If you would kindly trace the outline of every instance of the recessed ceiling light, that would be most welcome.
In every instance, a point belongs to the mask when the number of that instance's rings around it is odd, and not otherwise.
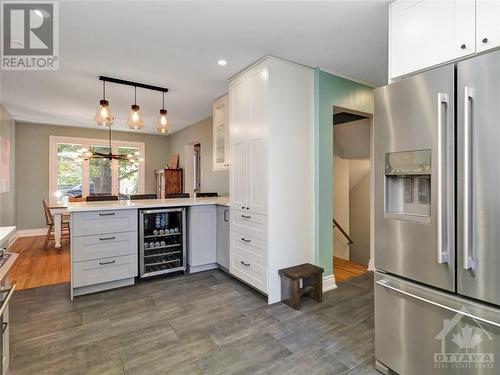
[[[226,66],[227,64],[227,60],[223,59],[219,59],[217,62],[218,65],[221,66]]]

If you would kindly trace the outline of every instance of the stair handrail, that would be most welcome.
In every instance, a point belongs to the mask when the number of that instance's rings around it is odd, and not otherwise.
[[[337,227],[339,230],[347,240],[348,241],[348,245],[350,245],[354,243],[350,236],[347,233],[339,223],[333,217],[333,228]]]

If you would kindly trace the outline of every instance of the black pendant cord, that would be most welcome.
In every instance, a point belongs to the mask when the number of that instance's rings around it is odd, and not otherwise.
[[[103,81],[103,100],[105,100],[105,93],[106,95],[105,88],[105,81]]]
[[[164,110],[165,109],[164,100],[164,92],[162,92],[162,109]]]
[[[134,86],[134,105],[138,105],[136,103],[136,86]]]

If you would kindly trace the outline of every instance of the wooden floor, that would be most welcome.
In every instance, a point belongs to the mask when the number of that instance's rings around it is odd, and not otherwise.
[[[374,368],[373,273],[350,279],[323,295],[323,303],[319,304],[307,298],[303,298],[301,311],[296,311],[281,303],[268,305],[265,297],[220,271],[210,271],[190,275],[158,278],[120,289],[78,297],[73,301],[69,301],[69,283],[15,292],[11,304],[11,375],[97,374],[102,375],[123,374],[229,375],[233,374],[286,375],[380,375]]]
[[[333,271],[335,278],[336,283],[340,283],[353,277],[362,275],[367,272],[367,267],[338,257],[333,257]]]
[[[11,252],[18,253],[19,256],[8,276],[11,284],[15,283],[17,290],[26,289],[56,284],[65,283],[70,281],[70,258],[69,245],[67,240],[62,240],[62,249],[54,249],[54,242],[51,241],[47,250],[43,248],[45,236],[36,236],[34,237],[22,237],[17,239],[9,249]]]

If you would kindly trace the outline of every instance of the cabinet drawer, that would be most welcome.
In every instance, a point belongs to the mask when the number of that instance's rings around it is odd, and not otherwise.
[[[231,234],[231,254],[237,254],[247,259],[264,267],[267,267],[268,262],[267,255],[267,242],[258,238],[233,231]]]
[[[80,287],[114,281],[137,276],[138,272],[138,259],[137,255],[125,255],[127,256],[112,257],[73,263],[73,287]]]
[[[108,234],[96,235],[75,237],[72,242],[71,247],[72,245],[73,262],[97,259],[109,257],[114,257],[124,255],[132,255],[137,254],[138,249],[137,244],[137,232],[132,232],[114,233]]]
[[[267,216],[236,210],[231,210],[231,231],[234,231],[267,241]]]
[[[243,281],[265,293],[267,293],[267,268],[257,264],[247,258],[238,254],[233,253],[231,256],[231,273]]]
[[[137,210],[130,210],[107,210],[91,212],[77,212],[72,214],[72,236],[78,236],[98,234],[123,232],[132,231],[137,231],[137,222],[138,224]]]

